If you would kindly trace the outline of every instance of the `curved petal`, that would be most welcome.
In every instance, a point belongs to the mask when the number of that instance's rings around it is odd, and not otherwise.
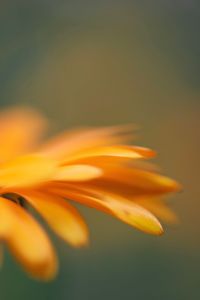
[[[120,144],[130,140],[130,136],[132,139],[132,133],[133,129],[132,126],[112,126],[114,127],[91,128],[87,128],[79,129],[71,131],[68,131],[52,139],[45,144],[40,150],[44,154],[49,156],[61,159],[67,158],[73,154],[77,153],[77,154],[88,150],[93,148],[115,144]]]
[[[140,198],[138,199],[133,199],[137,204],[143,207],[151,212],[159,218],[164,221],[168,223],[177,223],[178,221],[178,219],[176,215],[166,204],[163,200],[156,198]]]
[[[69,156],[64,160],[63,164],[70,163],[74,161],[83,161],[81,160],[87,161],[87,159],[90,159],[96,157],[103,157],[101,156],[116,157],[123,158],[136,159],[149,158],[155,156],[155,152],[149,149],[140,147],[123,145],[115,145],[111,146],[97,147],[95,148],[79,152],[73,155],[73,154]]]
[[[156,195],[160,195],[172,192],[176,192],[181,189],[180,185],[175,181],[167,177],[161,175],[154,172],[137,169],[132,169],[127,167],[119,166],[115,167],[111,166],[111,168],[103,169],[104,172],[102,177],[98,179],[94,180],[88,184],[87,183],[81,183],[81,186],[86,187],[90,187],[96,190],[102,191],[113,192],[120,195],[132,197],[133,196]]]
[[[15,157],[15,156],[23,154],[31,149],[37,145],[40,138],[46,126],[46,121],[39,114],[32,110],[24,108],[13,108],[4,111],[0,113],[0,138],[1,142],[0,153],[0,161],[6,161]]]
[[[26,187],[35,185],[40,184],[47,181],[51,179],[55,172],[57,166],[56,162],[50,159],[37,155],[28,155],[26,156],[22,156],[1,165],[0,172],[0,186],[4,188],[21,187]]]
[[[99,210],[112,215],[124,222],[130,225],[147,233],[158,235],[162,234],[163,230],[161,225],[157,219],[148,211],[144,208],[135,203],[123,198],[116,195],[105,194],[101,194],[91,190],[75,190],[65,189],[67,190],[52,188],[51,192],[57,194],[72,200],[74,200],[82,204]]]
[[[126,184],[139,189],[143,189],[150,192],[161,192],[165,193],[170,192],[174,192],[180,190],[180,185],[175,181],[168,177],[155,173],[143,170],[127,168],[123,167],[118,167],[108,171],[107,174],[105,171],[105,178],[114,182],[119,183]]]
[[[23,194],[23,196],[41,215],[46,221],[53,230],[57,234],[66,241],[73,245],[73,246],[78,247],[88,244],[88,230],[86,225],[83,219],[75,208],[65,201],[65,200],[58,196],[45,193],[33,192],[29,192],[31,193]]]
[[[47,280],[52,279],[55,275],[57,271],[57,259],[53,248],[46,234],[34,219],[22,208],[16,204],[4,198],[0,198],[0,238],[4,240],[7,244],[10,250],[23,267],[30,275],[39,279]]]

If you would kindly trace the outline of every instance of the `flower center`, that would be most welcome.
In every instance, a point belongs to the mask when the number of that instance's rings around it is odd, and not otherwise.
[[[15,203],[25,208],[26,207],[25,203],[25,199],[19,195],[14,193],[5,193],[1,195],[2,197]]]

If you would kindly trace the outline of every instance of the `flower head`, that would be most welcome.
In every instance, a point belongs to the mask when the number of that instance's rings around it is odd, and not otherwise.
[[[70,202],[74,201],[107,213],[128,224],[147,233],[159,235],[164,231],[158,218],[168,221],[174,221],[176,216],[166,205],[161,196],[179,190],[180,186],[173,180],[159,174],[153,167],[148,165],[144,160],[152,157],[156,154],[150,149],[128,145],[132,132],[131,126],[95,128],[87,128],[66,132],[44,143],[38,143],[46,123],[41,116],[30,110],[24,109],[12,109],[0,114],[0,136],[1,140],[0,157],[0,240],[6,244],[12,253],[30,275],[39,279],[48,280],[55,276],[57,269],[57,258],[53,247],[45,231],[31,215],[26,206],[30,206],[39,213],[55,233],[67,242],[76,247],[84,246],[88,241],[88,230],[85,222],[77,210]]]

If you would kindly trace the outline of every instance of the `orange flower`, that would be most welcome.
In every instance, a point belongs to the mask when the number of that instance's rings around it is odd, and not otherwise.
[[[84,246],[88,241],[88,229],[83,219],[79,213],[68,201],[72,200],[107,213],[136,228],[148,233],[159,235],[164,231],[157,217],[169,221],[174,221],[175,215],[160,197],[168,193],[177,191],[180,187],[176,182],[159,174],[151,167],[140,160],[152,158],[155,154],[151,149],[128,145],[132,130],[129,126],[125,127],[109,127],[92,129],[88,128],[67,132],[41,145],[38,139],[45,126],[44,120],[33,111],[24,109],[13,109],[2,113],[0,117],[0,137],[1,141],[0,156],[0,238],[8,247],[12,253],[30,275],[39,279],[48,280],[55,276],[57,269],[57,258],[51,243],[46,233],[29,213],[28,206],[30,206],[38,212],[56,234],[75,247]]]

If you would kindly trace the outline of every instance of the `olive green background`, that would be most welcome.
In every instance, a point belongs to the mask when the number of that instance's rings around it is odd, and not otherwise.
[[[0,4],[0,100],[1,108],[11,105],[26,105],[36,107],[49,118],[52,126],[50,130],[51,135],[61,129],[84,125],[106,125],[136,123],[140,129],[137,143],[157,150],[159,154],[155,161],[160,165],[164,173],[180,181],[184,187],[184,192],[171,197],[170,204],[180,217],[180,224],[176,226],[165,225],[166,233],[161,237],[148,236],[99,212],[79,207],[86,218],[91,232],[90,246],[83,249],[73,249],[57,238],[52,236],[60,259],[60,272],[56,280],[49,283],[42,283],[29,279],[6,251],[0,277],[0,300],[27,299],[49,300],[53,299],[112,300],[130,299],[143,300],[195,300],[200,299],[200,216],[199,168],[200,162],[199,152],[200,140],[200,41],[199,37],[200,19],[200,5],[198,0],[147,0],[135,1],[127,0],[105,1],[23,0],[7,1],[3,0]]]

